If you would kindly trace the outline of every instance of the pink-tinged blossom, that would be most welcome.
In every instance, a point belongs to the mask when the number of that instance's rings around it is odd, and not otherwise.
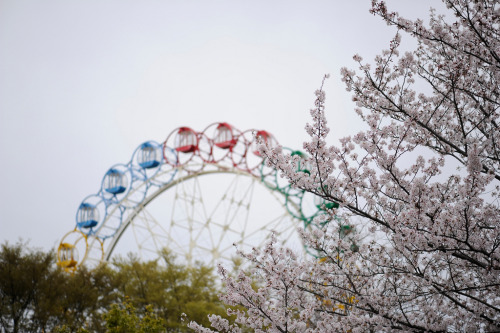
[[[328,210],[311,224],[316,227],[301,232],[305,245],[318,257],[300,258],[287,249],[280,248],[273,240],[264,248],[243,256],[254,265],[234,278],[222,268],[221,273],[227,291],[220,297],[228,304],[243,306],[247,311],[235,311],[236,321],[232,326],[221,318],[211,317],[214,330],[222,332],[238,332],[242,327],[257,332],[500,332],[500,16],[498,0],[444,0],[451,14],[447,19],[431,10],[429,22],[408,20],[389,10],[383,1],[373,0],[371,12],[398,30],[396,36],[370,65],[357,55],[358,70],[341,69],[342,79],[357,105],[356,111],[368,125],[366,130],[343,139],[335,146],[328,145],[325,139],[330,130],[324,113],[325,95],[322,88],[315,92],[316,98],[306,130],[311,139],[303,147],[309,157],[310,173],[297,171],[298,157],[287,154],[281,148],[261,145],[260,152],[267,157],[268,165],[277,168],[292,186],[303,189],[340,206],[336,211]],[[337,221],[353,222],[368,235],[354,251],[345,231],[340,230]],[[418,39],[416,51],[400,55],[398,48],[403,36]],[[211,332],[193,323],[191,327],[200,332]]]

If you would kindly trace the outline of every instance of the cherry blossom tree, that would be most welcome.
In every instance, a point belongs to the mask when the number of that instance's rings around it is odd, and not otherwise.
[[[317,258],[301,258],[271,242],[263,249],[244,256],[254,264],[252,269],[234,278],[220,267],[227,292],[221,297],[227,304],[243,306],[248,311],[233,311],[238,318],[233,326],[219,317],[211,317],[213,329],[224,332],[239,332],[248,327],[256,332],[500,332],[500,37],[500,3],[496,0],[443,0],[452,15],[444,17],[431,11],[429,23],[409,20],[389,10],[382,1],[373,1],[371,11],[398,31],[389,48],[376,57],[372,66],[357,55],[358,71],[342,69],[342,78],[358,107],[356,111],[366,123],[367,129],[332,146],[325,141],[329,130],[324,111],[325,95],[323,89],[317,90],[315,107],[311,112],[312,122],[305,127],[311,140],[303,144],[312,166],[307,174],[298,170],[299,157],[284,154],[280,147],[260,146],[269,164],[279,169],[294,187],[303,189],[340,206],[337,210],[318,217],[314,224],[319,227],[303,232],[304,242],[317,253]],[[332,221],[334,217],[346,221],[359,221],[369,236],[354,249]],[[399,53],[401,33],[415,38],[419,45],[414,52]],[[190,323],[199,332],[213,332],[206,328]]]

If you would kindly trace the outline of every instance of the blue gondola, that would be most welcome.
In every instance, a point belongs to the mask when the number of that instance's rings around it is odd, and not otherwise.
[[[107,172],[105,176],[103,189],[107,192],[116,195],[125,192],[127,188],[127,178],[124,172],[113,168]]]
[[[151,142],[145,142],[140,146],[137,157],[137,161],[140,166],[145,169],[156,168],[161,162],[161,151],[158,145]]]
[[[91,228],[97,225],[99,220],[99,212],[96,206],[89,203],[82,203],[79,208],[77,212],[77,226],[80,228]]]

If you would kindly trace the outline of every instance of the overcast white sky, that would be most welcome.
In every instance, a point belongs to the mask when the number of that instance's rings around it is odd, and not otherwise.
[[[332,131],[331,141],[358,131],[360,126],[348,93],[340,80],[340,67],[356,67],[351,57],[357,53],[370,60],[388,45],[395,31],[368,12],[371,0],[246,1],[228,0],[209,1],[153,0],[132,1],[0,0],[0,175],[0,243],[30,240],[30,245],[46,249],[54,248],[62,236],[74,227],[76,210],[83,198],[99,191],[102,177],[112,164],[128,162],[135,148],[145,140],[163,141],[172,130],[183,125],[199,130],[214,122],[227,121],[242,130],[253,128],[269,130],[284,146],[300,148],[306,137],[304,127],[314,100],[314,90],[318,88],[325,73],[332,74],[326,85],[327,115]],[[426,18],[431,5],[441,11],[443,4],[436,0],[391,0],[390,7],[411,18]],[[412,39],[404,36],[403,43]]]

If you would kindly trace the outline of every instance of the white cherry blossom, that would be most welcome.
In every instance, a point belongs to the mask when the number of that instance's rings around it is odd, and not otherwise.
[[[383,2],[374,0],[371,11],[398,31],[388,48],[369,65],[357,54],[358,70],[342,69],[342,79],[357,105],[356,111],[367,124],[367,130],[342,139],[338,145],[331,146],[325,141],[329,130],[324,112],[325,96],[323,89],[316,91],[315,107],[311,112],[312,122],[305,127],[311,139],[303,145],[312,165],[309,173],[297,172],[297,160],[285,155],[280,147],[261,146],[261,153],[268,157],[268,163],[279,169],[292,185],[339,204],[337,211],[318,217],[316,225],[325,227],[303,232],[304,242],[318,253],[318,258],[301,258],[271,242],[265,248],[243,256],[253,263],[253,268],[235,278],[220,269],[227,292],[221,298],[229,304],[242,306],[248,310],[235,312],[237,318],[233,327],[220,318],[212,318],[213,329],[223,332],[236,332],[248,328],[256,332],[500,332],[500,5],[497,0],[444,0],[451,14],[445,18],[431,11],[429,23],[409,20],[389,10]],[[345,221],[358,220],[370,234],[354,251],[333,222],[325,225],[325,220],[339,218]],[[398,49],[404,34],[417,39],[418,47],[414,52],[401,54]],[[192,323],[197,332],[211,332]]]

